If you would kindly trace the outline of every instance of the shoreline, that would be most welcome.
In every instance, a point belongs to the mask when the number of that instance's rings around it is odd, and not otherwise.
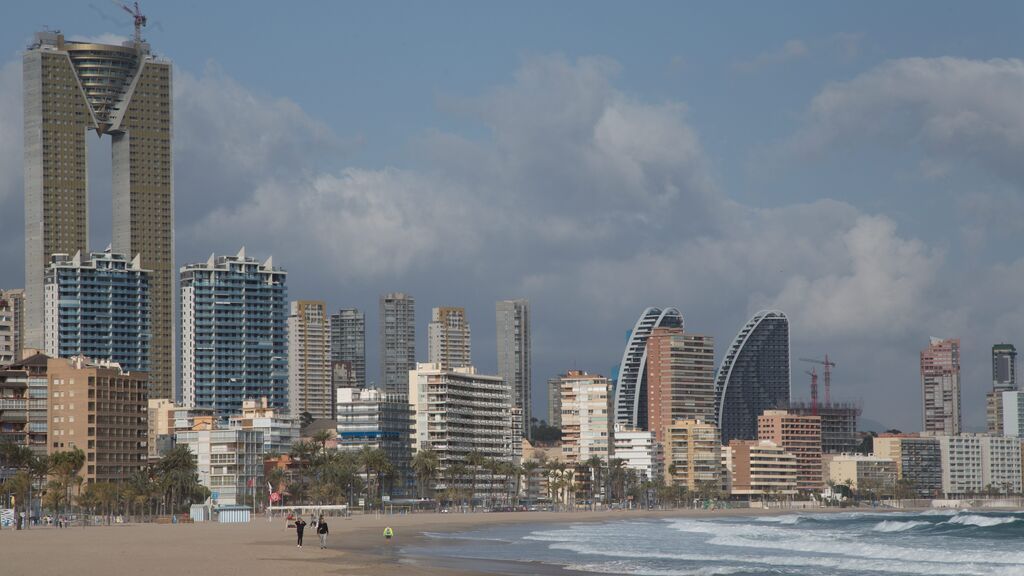
[[[146,576],[173,576],[196,573],[216,575],[275,576],[286,570],[308,574],[373,576],[398,573],[411,576],[511,574],[586,574],[553,564],[531,561],[482,560],[417,554],[415,548],[442,544],[444,539],[432,537],[429,533],[450,534],[503,526],[568,524],[673,518],[751,517],[802,514],[869,512],[874,513],[913,512],[917,509],[847,508],[820,508],[816,509],[757,509],[630,511],[520,512],[448,514],[426,513],[392,516],[358,516],[328,519],[330,530],[327,550],[320,550],[315,532],[307,527],[303,549],[296,546],[294,530],[286,529],[284,517],[257,517],[248,524],[135,524],[57,529],[49,528],[0,532],[0,558],[5,575],[60,576],[72,573],[78,576],[106,576],[112,574],[145,572]],[[386,545],[382,533],[388,525],[395,531],[395,539]]]

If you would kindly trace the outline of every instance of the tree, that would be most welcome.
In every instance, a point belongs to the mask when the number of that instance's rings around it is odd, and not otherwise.
[[[521,471],[524,478],[525,476],[525,489],[524,491],[527,499],[531,499],[531,486],[533,475],[542,466],[537,460],[527,460],[521,464]]]
[[[188,505],[198,500],[202,501],[208,497],[209,491],[199,484],[196,463],[193,455],[188,447],[184,445],[178,445],[173,448],[162,457],[155,467],[157,481],[164,494],[164,499],[169,511],[173,513],[187,510]]]
[[[85,453],[78,447],[71,450],[57,452],[49,456],[49,474],[53,479],[48,485],[47,495],[50,503],[49,507],[55,511],[65,510],[72,501],[72,489],[80,487],[82,479],[79,474],[85,462]],[[60,495],[52,492],[61,491]]]
[[[535,442],[544,443],[552,443],[561,441],[562,435],[561,429],[547,424],[543,419],[539,424],[533,424],[531,427],[531,437]]]
[[[594,455],[584,462],[584,464],[591,474],[591,479],[590,497],[592,509],[596,508],[596,502],[597,498],[600,494],[598,488],[603,486],[602,481],[605,462],[601,457]],[[605,499],[609,496],[607,490],[603,490]]]
[[[412,460],[412,466],[417,482],[421,498],[426,498],[428,493],[432,492],[436,481],[439,468],[439,463],[438,454],[432,449],[428,447],[417,451]]]
[[[474,499],[475,499],[477,491],[477,479],[480,467],[484,464],[485,458],[481,452],[473,450],[466,456],[466,463],[469,469],[471,479],[470,508],[475,509]]]
[[[312,442],[320,444],[321,454],[327,454],[327,449],[326,444],[337,436],[336,432],[330,430],[319,430],[312,437]]]

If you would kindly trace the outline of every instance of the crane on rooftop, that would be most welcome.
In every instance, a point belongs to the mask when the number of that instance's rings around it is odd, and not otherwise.
[[[823,365],[824,367],[824,405],[827,406],[831,405],[830,398],[831,376],[831,368],[836,366],[835,362],[831,362],[827,353],[824,358],[824,361],[816,359],[800,358],[800,361]]]
[[[133,17],[134,21],[135,36],[134,37],[136,47],[140,46],[142,42],[141,32],[141,28],[147,25],[147,17],[142,14],[137,1],[131,6],[122,2],[115,0],[115,3],[119,5],[121,9],[129,13]]]

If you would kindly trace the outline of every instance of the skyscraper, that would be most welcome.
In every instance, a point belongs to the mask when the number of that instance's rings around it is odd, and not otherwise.
[[[608,460],[611,451],[614,426],[612,419],[612,383],[606,377],[576,370],[571,370],[560,378],[561,388],[561,397],[560,404],[562,412],[562,454],[567,462],[574,465],[582,463],[595,456]]]
[[[365,334],[365,315],[360,310],[352,309],[342,309],[330,316],[330,352],[332,362],[344,362],[348,363],[352,379],[357,387],[366,387]]]
[[[148,372],[150,365],[151,327],[150,272],[141,268],[138,256],[129,261],[125,256],[108,251],[90,254],[85,260],[78,252],[72,257],[55,253],[45,276],[44,339],[48,356],[65,358],[83,355],[91,360],[116,362],[125,370],[133,373]]]
[[[529,438],[532,413],[532,366],[531,349],[530,310],[528,301],[523,299],[498,301],[496,305],[496,331],[498,374],[511,386],[513,407],[521,409],[522,413],[521,420],[518,424],[518,430],[522,436]]]
[[[402,293],[389,293],[381,296],[379,302],[380,358],[381,388],[388,394],[408,394],[409,378],[409,371],[416,369],[415,342],[415,301],[412,296]]]
[[[147,43],[130,41],[121,46],[65,40],[60,32],[39,32],[23,57],[26,245],[26,288],[25,347],[44,348],[44,274],[53,254],[87,253],[88,224],[86,131],[112,137],[113,251],[133,260],[138,254],[141,268],[150,270],[151,323],[149,386],[153,397],[172,398],[174,381],[173,247],[171,63],[152,54]]]
[[[428,356],[429,362],[439,364],[443,370],[448,370],[472,365],[471,358],[471,332],[463,307],[434,307],[432,311],[432,319],[428,326]]]
[[[699,420],[705,422],[713,422],[715,413],[714,402],[714,337],[686,333],[680,328],[654,328],[647,341],[648,417],[648,428],[658,440],[664,440],[665,428],[680,420]]]
[[[334,400],[326,305],[323,301],[300,300],[291,302],[288,320],[288,343],[289,407],[294,418],[306,413],[316,420],[334,418]]]
[[[631,331],[619,368],[614,395],[615,422],[648,430],[647,381],[647,350],[646,345],[648,337],[655,327],[683,328],[683,317],[677,308],[660,309],[651,307],[644,310]]]
[[[1016,360],[1017,354],[1015,348],[1012,344],[997,344],[992,347],[992,376],[993,386],[991,391],[986,396],[986,420],[988,433],[996,435],[1001,434],[1003,419],[1003,393],[1016,391],[1018,389],[1016,377]]]
[[[929,346],[920,353],[920,367],[923,403],[923,419],[924,431],[957,436],[961,430],[960,381],[960,339],[949,339],[931,338]]]
[[[270,257],[262,264],[246,255],[243,247],[236,256],[211,256],[206,263],[188,265],[181,268],[182,330],[182,402],[183,406],[212,409],[220,419],[242,412],[243,400],[267,397],[271,408],[284,409],[288,407],[288,376],[286,272],[274,266]]]
[[[727,350],[716,376],[716,422],[721,431],[722,442],[728,444],[732,439],[753,440],[758,439],[758,418],[766,409],[783,408],[789,404],[790,388],[789,323],[784,313],[776,310],[759,311],[742,328]]]

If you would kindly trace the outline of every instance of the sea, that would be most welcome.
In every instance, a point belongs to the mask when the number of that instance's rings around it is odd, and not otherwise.
[[[914,513],[884,512],[795,513],[774,516],[675,518],[536,525],[510,525],[460,533],[428,533],[432,545],[416,547],[406,553],[440,558],[490,561],[489,571],[504,572],[494,564],[521,567],[507,573],[560,572],[662,576],[759,575],[1024,575],[1024,512],[991,512],[934,510]]]

